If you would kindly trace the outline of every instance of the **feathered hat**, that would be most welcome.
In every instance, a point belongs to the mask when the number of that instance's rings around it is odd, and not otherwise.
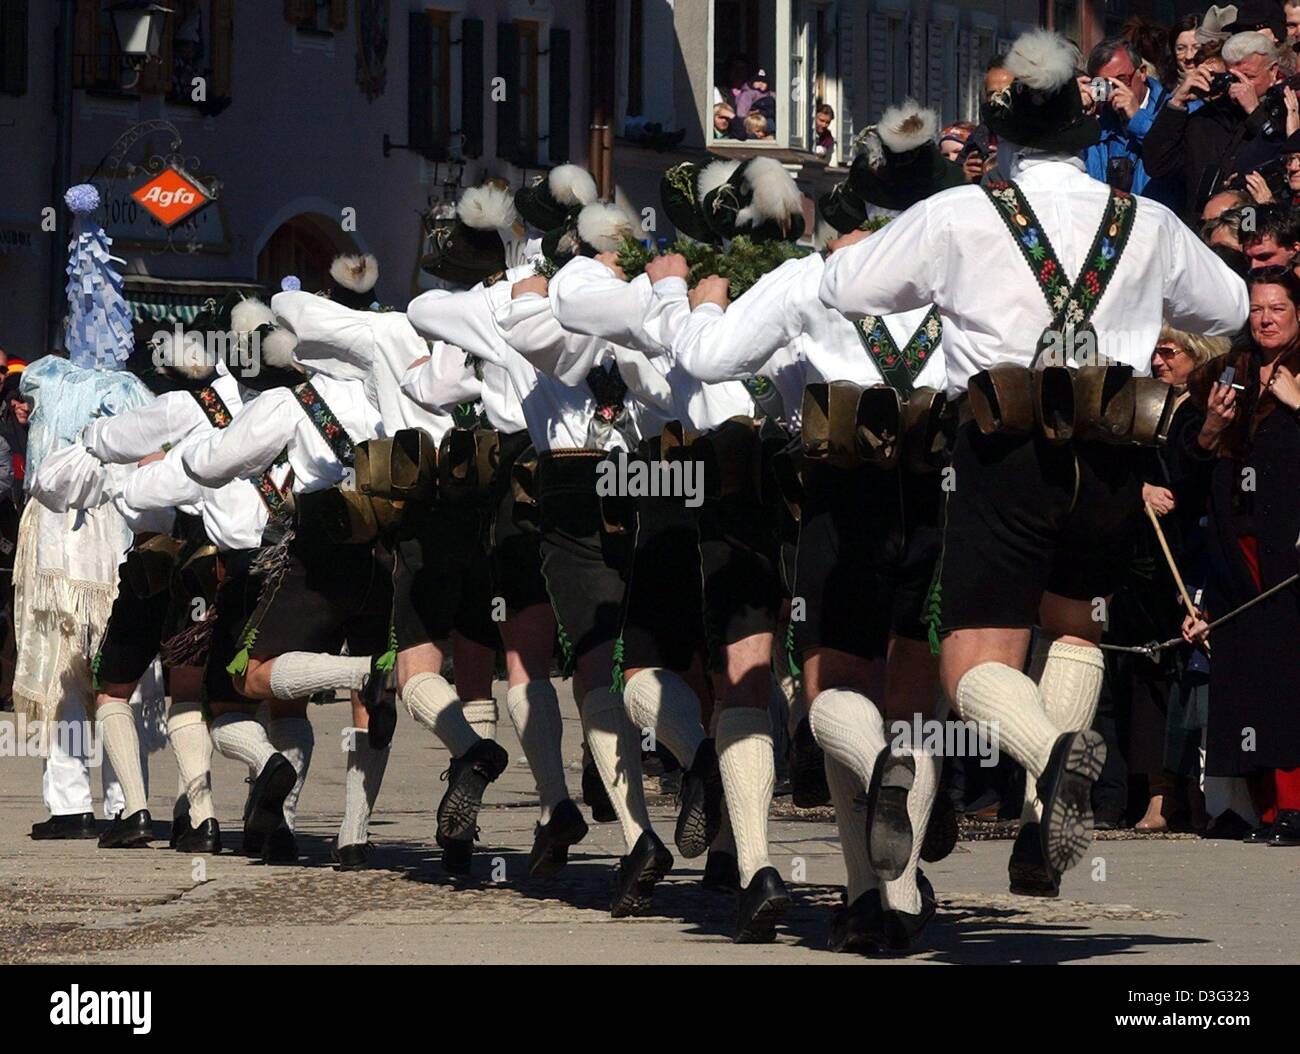
[[[123,369],[134,348],[132,316],[123,291],[123,279],[113,267],[109,249],[113,241],[92,217],[100,205],[100,193],[91,183],[70,187],[63,199],[74,216],[67,269],[68,281],[66,288],[69,305],[65,343],[69,359],[75,365],[90,369],[114,370]]]
[[[755,241],[796,241],[804,232],[803,196],[796,183],[780,162],[768,157],[758,157],[739,162],[713,162],[702,170],[699,178],[700,208],[711,229],[724,240],[743,235]]]
[[[820,197],[818,205],[823,218],[841,234],[856,229],[868,220],[871,206],[892,211],[901,211],[938,191],[965,184],[961,167],[943,157],[936,144],[938,114],[909,98],[902,103],[887,109],[877,124],[866,129],[847,178]]]
[[[604,252],[617,252],[626,239],[637,239],[639,226],[624,206],[617,203],[593,202],[567,218],[565,223],[545,235],[542,240],[542,253],[553,263],[562,265],[577,256],[594,256]]]
[[[374,302],[374,289],[379,276],[379,264],[374,254],[342,254],[335,257],[330,266],[329,275],[332,284],[329,290],[331,298],[347,307],[359,310],[367,310]]]
[[[1080,56],[1074,45],[1055,32],[1042,28],[1021,34],[1003,60],[1003,68],[1015,78],[1008,87],[994,94],[989,101],[987,123],[994,133],[1016,145],[1046,152],[1074,155],[1099,141],[1100,127],[1097,118],[1085,116],[1075,78]]]
[[[597,201],[598,192],[594,177],[585,169],[575,164],[563,164],[536,178],[528,185],[518,190],[514,196],[514,205],[519,215],[530,225],[540,231],[552,231],[563,226],[571,214]]]
[[[292,386],[302,382],[303,373],[296,363],[294,353],[298,342],[295,334],[278,323],[270,307],[256,297],[240,298],[224,305],[232,338],[225,361],[229,372],[243,385],[258,391]],[[280,283],[282,291],[300,289],[300,283],[295,277],[289,276]]]
[[[430,250],[421,261],[422,269],[438,278],[461,285],[472,285],[504,270],[508,265],[506,246],[518,240],[517,228],[520,218],[508,186],[495,180],[465,190],[457,205],[455,218],[451,223],[437,226],[432,230]]]

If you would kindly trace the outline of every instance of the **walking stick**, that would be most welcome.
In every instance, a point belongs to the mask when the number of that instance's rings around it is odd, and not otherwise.
[[[1153,526],[1158,540],[1187,611],[1194,621],[1200,617],[1177,567],[1175,561],[1160,524],[1159,519],[1150,502],[1145,502],[1145,511]],[[1210,656],[1210,646],[1207,639],[1204,643],[1206,655]]]

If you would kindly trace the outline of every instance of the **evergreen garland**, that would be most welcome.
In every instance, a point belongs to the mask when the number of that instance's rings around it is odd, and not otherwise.
[[[683,254],[689,267],[688,286],[695,286],[702,278],[715,274],[729,279],[729,298],[737,299],[765,274],[789,260],[806,256],[811,250],[783,241],[755,242],[745,236],[737,236],[725,251],[708,244],[680,238],[667,252]],[[646,265],[657,253],[652,249],[632,239],[625,239],[619,253],[619,263],[629,280],[644,272]]]

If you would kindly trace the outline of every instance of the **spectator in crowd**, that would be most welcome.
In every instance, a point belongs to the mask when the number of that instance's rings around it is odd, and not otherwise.
[[[1079,80],[1085,112],[1097,115],[1101,128],[1100,141],[1084,151],[1084,160],[1090,175],[1117,188],[1150,197],[1178,211],[1181,193],[1176,177],[1151,178],[1144,163],[1143,144],[1157,113],[1167,98],[1167,91],[1155,78],[1147,76],[1141,56],[1132,44],[1124,38],[1112,38],[1097,45],[1088,56],[1086,65],[1087,75]],[[1094,98],[1092,85],[1104,83],[1107,93],[1103,99]]]
[[[1160,82],[1162,88],[1176,81],[1176,66],[1173,60],[1170,30],[1145,18],[1134,15],[1126,20],[1119,34],[1119,38],[1125,40],[1140,57],[1147,76]]]
[[[1184,621],[1184,638],[1197,643],[1206,639],[1207,621],[1234,609],[1290,577],[1296,570],[1295,540],[1300,532],[1300,303],[1300,279],[1289,269],[1263,270],[1250,278],[1249,340],[1196,372],[1190,388],[1204,418],[1200,428],[1185,435],[1183,449],[1204,462],[1209,478],[1207,543],[1211,569],[1202,616]],[[1300,604],[1293,584],[1212,630],[1206,776],[1246,776],[1263,826],[1245,840],[1277,846],[1300,846],[1300,663]],[[1226,366],[1232,366],[1240,389],[1218,382]]]
[[[714,105],[714,138],[736,137],[732,134],[732,125],[736,118],[735,110],[732,106],[726,103],[719,102]]]
[[[1286,24],[1281,5],[1275,0],[1239,0],[1235,5],[1237,15],[1236,21],[1224,27],[1233,34],[1253,31],[1262,33],[1275,45],[1281,44],[1286,38]]]
[[[1154,119],[1143,143],[1143,162],[1152,178],[1181,178],[1186,196],[1186,211],[1195,214],[1228,174],[1252,172],[1278,155],[1286,135],[1285,121],[1277,118],[1275,103],[1281,103],[1280,93],[1269,95],[1269,91],[1280,79],[1277,47],[1262,33],[1252,32],[1232,35],[1223,46],[1223,58],[1234,81],[1229,85],[1212,84],[1213,70],[1204,62],[1187,75]],[[1206,103],[1191,113],[1187,105],[1199,95]]]
[[[1293,51],[1300,49],[1300,0],[1286,0],[1283,5],[1283,14],[1284,18],[1287,44]]]
[[[725,103],[740,113],[737,103],[739,94],[746,89],[751,67],[748,57],[738,52],[728,57],[725,65],[726,75],[724,81],[715,88],[716,94],[715,102]]]
[[[763,139],[771,137],[768,119],[756,111],[752,111],[743,118],[744,138],[749,139]]]
[[[1243,229],[1240,235],[1241,247],[1247,258],[1252,271],[1264,268],[1293,267],[1300,252],[1300,218],[1292,209],[1276,207],[1260,207],[1256,211],[1254,224],[1248,229]]]
[[[737,94],[735,107],[737,116],[744,118],[751,113],[760,113],[768,123],[766,130],[767,134],[775,134],[776,117],[775,106],[775,95],[770,89],[770,84],[765,70],[760,69],[753,76],[745,87]],[[754,136],[760,138],[764,136]]]
[[[1300,143],[1294,143],[1295,136],[1289,138],[1288,143],[1284,145],[1284,150],[1282,157],[1287,183],[1287,193],[1286,203],[1294,208],[1300,205]]]
[[[814,116],[813,152],[818,156],[830,158],[833,154],[836,140],[831,128],[835,115],[833,108],[824,103],[817,106]]]
[[[939,145],[942,155],[948,160],[961,164],[967,182],[977,183],[996,165],[996,137],[985,128],[968,121],[959,121],[947,126],[940,135]],[[981,144],[987,144],[987,149],[982,148]]]
[[[1172,79],[1165,81],[1165,86],[1172,92],[1183,77],[1191,73],[1197,63],[1197,53],[1201,46],[1197,39],[1197,30],[1201,22],[1200,16],[1193,14],[1182,17],[1175,25],[1170,35],[1172,57],[1174,70]]]
[[[995,55],[990,58],[986,65],[984,80],[984,94],[986,102],[994,94],[1010,86],[1015,78],[1003,67],[1001,56]]]
[[[23,363],[3,355],[4,380],[0,387],[0,711],[13,709],[11,694],[15,653],[12,631],[13,619],[13,570],[18,530],[24,495],[23,484],[30,404],[19,393]]]

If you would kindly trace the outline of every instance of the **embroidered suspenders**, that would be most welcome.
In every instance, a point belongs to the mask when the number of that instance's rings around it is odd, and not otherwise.
[[[294,396],[305,413],[338,460],[346,467],[352,467],[355,461],[356,445],[323,399],[309,381],[292,388]],[[255,482],[256,488],[273,518],[285,513],[287,505],[286,493],[292,488],[293,473],[291,468],[283,486],[277,486],[272,477],[272,469],[287,462],[287,451],[283,451],[274,462]]]
[[[880,316],[867,316],[855,323],[855,328],[861,341],[880,371],[886,384],[897,389],[905,400],[913,393],[916,379],[922,371],[940,340],[942,324],[936,307],[931,307],[904,347],[900,349]]]
[[[213,428],[219,430],[226,428],[231,422],[233,417],[224,401],[214,387],[208,386],[191,393]]]
[[[983,188],[1005,223],[1034,277],[1054,317],[1051,324],[1039,338],[1031,367],[1036,366],[1044,351],[1051,347],[1061,349],[1067,355],[1075,349],[1078,337],[1084,333],[1096,337],[1090,318],[1106,289],[1131,232],[1136,211],[1136,203],[1133,195],[1112,188],[1102,220],[1078,278],[1071,285],[1041,225],[1018,186],[1013,182],[994,182]]]

